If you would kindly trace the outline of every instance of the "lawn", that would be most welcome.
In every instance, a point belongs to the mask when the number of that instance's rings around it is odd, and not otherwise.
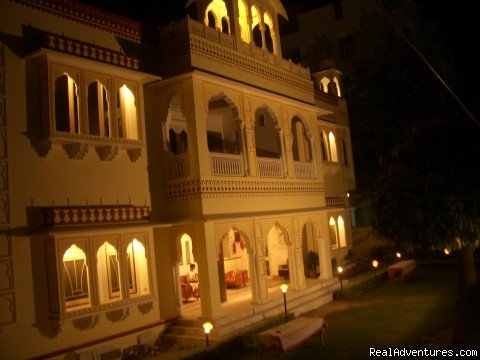
[[[365,292],[347,300],[339,300],[317,310],[310,312],[308,316],[324,317],[327,321],[329,327],[325,333],[325,348],[321,348],[319,344],[313,343],[307,343],[281,357],[284,359],[368,359],[369,348],[374,347],[378,349],[394,347],[423,348],[420,341],[421,337],[427,336],[431,337],[436,335],[443,330],[452,328],[452,319],[457,293],[456,271],[445,269],[418,269],[414,275],[407,280],[405,284],[385,282]],[[241,359],[258,359],[258,353],[245,354]]]

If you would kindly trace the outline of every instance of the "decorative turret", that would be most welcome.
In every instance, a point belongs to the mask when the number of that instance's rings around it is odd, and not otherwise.
[[[311,74],[315,79],[315,85],[322,91],[331,95],[342,97],[340,86],[340,76],[343,74],[338,70],[336,68],[334,62],[330,59],[323,59],[320,63],[318,72]]]
[[[235,37],[238,44],[242,42],[249,44],[254,44],[258,47],[277,55],[281,56],[281,51],[278,22],[278,15],[288,19],[285,9],[279,0],[188,0],[187,7],[195,2],[197,7],[198,21],[203,22],[207,26],[213,27],[222,32],[227,33]]]

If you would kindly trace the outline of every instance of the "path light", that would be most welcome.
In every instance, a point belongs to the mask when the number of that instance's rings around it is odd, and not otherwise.
[[[450,255],[450,250],[447,248],[444,249],[444,254],[446,255]]]
[[[341,287],[342,292],[343,290],[343,285],[342,278],[343,268],[340,266],[337,267],[337,273],[338,271]]]
[[[213,328],[213,324],[209,322],[205,322],[203,325],[204,332],[205,332],[206,339],[206,343],[207,349],[209,346],[209,334],[210,332]]]
[[[286,294],[288,287],[288,285],[284,283],[284,284],[281,285],[280,288],[283,294],[284,302],[284,306],[285,316],[287,313],[287,307],[286,298]]]
[[[398,260],[399,259],[402,257],[402,254],[399,252],[396,252],[396,256]]]
[[[373,269],[374,267],[375,274],[375,278],[377,278],[377,270],[379,263],[377,260],[373,260],[372,263]]]

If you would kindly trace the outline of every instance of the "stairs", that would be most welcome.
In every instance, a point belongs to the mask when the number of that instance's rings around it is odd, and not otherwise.
[[[215,344],[224,340],[248,326],[269,317],[275,316],[284,313],[284,307],[283,297],[281,297],[265,302],[267,303],[252,306],[245,310],[226,314],[222,317],[215,320],[214,329],[209,336],[209,340],[211,344]],[[340,288],[340,282],[336,277],[329,280],[310,285],[306,288],[301,290],[287,292],[287,311],[298,316],[307,312],[318,308],[332,301],[334,291]],[[188,349],[201,347],[205,346],[205,336],[202,326],[203,322],[199,320],[180,319],[168,327],[163,335],[163,341],[167,344],[176,346],[182,349]]]

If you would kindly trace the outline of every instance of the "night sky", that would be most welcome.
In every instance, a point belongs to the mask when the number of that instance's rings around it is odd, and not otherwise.
[[[478,28],[476,22],[476,2],[463,0],[453,3],[449,1],[427,0],[416,0],[415,2],[421,10],[423,18],[431,20],[435,23],[441,36],[453,55],[459,76],[456,83],[451,85],[477,119],[480,113],[480,103],[477,99],[477,94],[480,89],[480,78],[478,67],[480,60],[480,54],[478,42],[475,34]],[[184,6],[187,0],[144,0],[140,2],[128,0],[82,0],[82,2],[152,25],[163,25],[185,17]],[[327,2],[329,0],[282,0],[291,21],[295,21],[295,14]]]

